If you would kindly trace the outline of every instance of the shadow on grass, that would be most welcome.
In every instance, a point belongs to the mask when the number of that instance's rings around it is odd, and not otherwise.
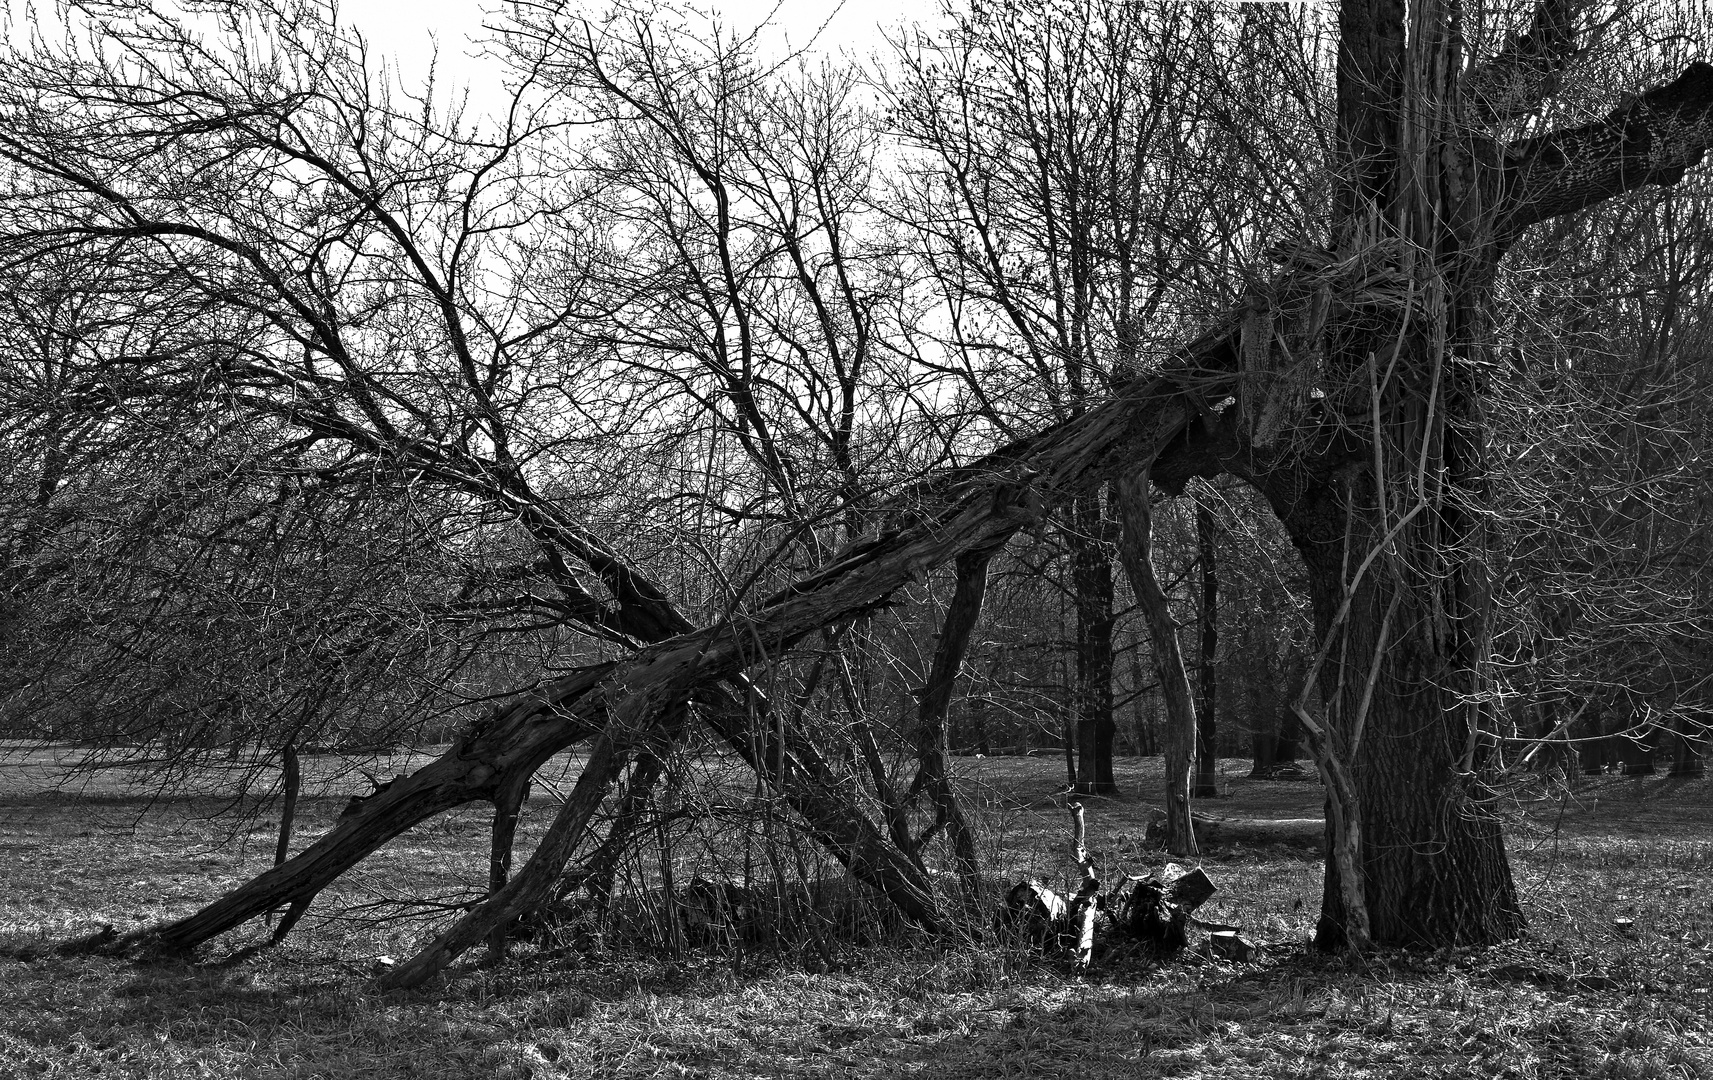
[[[1128,964],[1084,976],[978,949],[854,950],[841,970],[807,973],[799,956],[753,954],[744,965],[722,956],[609,953],[599,959],[531,958],[485,968],[466,968],[423,990],[385,993],[373,989],[369,965],[274,952],[241,967],[40,956],[6,964],[0,1003],[16,1011],[0,1029],[0,1075],[13,1044],[66,1075],[92,1075],[91,1062],[134,1076],[212,1075],[351,1077],[917,1076],[948,1080],[978,1077],[1495,1075],[1713,1078],[1713,1043],[1708,1022],[1678,996],[1595,970],[1551,943],[1523,942],[1497,949],[1435,954],[1386,954],[1360,965],[1290,945],[1256,965],[1231,965],[1192,955],[1167,965]]]

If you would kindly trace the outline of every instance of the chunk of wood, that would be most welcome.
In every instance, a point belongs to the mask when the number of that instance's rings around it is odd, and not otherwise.
[[[1162,876],[1168,883],[1165,899],[1190,915],[1217,891],[1217,887],[1200,867],[1185,872],[1175,864],[1167,864],[1161,871]]]
[[[1201,868],[1185,871],[1176,864],[1169,864],[1145,877],[1127,879],[1120,906],[1118,924],[1135,939],[1152,944],[1159,955],[1168,956],[1182,950],[1187,941],[1187,927],[1191,913],[1218,890]]]
[[[1220,928],[1209,931],[1208,950],[1210,954],[1218,958],[1243,963],[1256,959],[1259,953],[1259,947],[1253,942],[1241,935],[1239,928]]]
[[[1069,905],[1064,898],[1035,879],[1016,883],[1008,893],[1000,917],[1001,930],[1017,940],[1025,940],[1037,947],[1042,947],[1059,932],[1067,916]]]

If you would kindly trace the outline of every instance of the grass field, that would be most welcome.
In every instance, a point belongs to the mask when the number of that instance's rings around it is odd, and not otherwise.
[[[58,955],[54,944],[108,922],[121,930],[188,912],[269,863],[275,823],[210,817],[224,804],[216,777],[186,797],[149,799],[126,793],[125,776],[102,776],[70,793],[63,784],[65,755],[33,754],[0,761],[0,1077],[765,1077],[808,1076],[1039,1077],[1713,1077],[1713,781],[1589,777],[1572,798],[1516,804],[1510,846],[1531,929],[1528,939],[1488,950],[1328,959],[1307,948],[1322,876],[1317,858],[1284,847],[1220,851],[1203,862],[1222,890],[1200,914],[1240,925],[1270,944],[1259,963],[1233,964],[1194,954],[1162,966],[1121,958],[1085,975],[984,947],[897,938],[817,950],[751,948],[735,956],[597,942],[581,949],[526,948],[504,965],[460,968],[423,992],[381,993],[369,981],[377,955],[403,955],[449,916],[377,922],[375,902],[402,894],[455,900],[471,894],[485,873],[488,816],[476,808],[444,816],[401,838],[327,893],[284,946],[236,964],[219,959],[261,929],[211,950],[201,966]],[[960,761],[990,839],[987,861],[998,875],[1068,876],[1060,763],[1051,758]],[[1120,764],[1127,799],[1089,800],[1090,843],[1107,878],[1159,864],[1141,843],[1160,765],[1148,760]],[[1312,782],[1247,782],[1245,762],[1224,762],[1230,792],[1207,810],[1240,816],[1318,815],[1321,794]],[[313,761],[302,828],[309,837],[332,822],[354,782]],[[541,829],[552,802],[537,798],[524,830]],[[370,768],[385,776],[409,764],[394,760]]]

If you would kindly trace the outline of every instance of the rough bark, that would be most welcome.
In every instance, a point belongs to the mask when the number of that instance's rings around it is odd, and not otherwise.
[[[1335,235],[1345,244],[1370,243],[1392,229],[1403,242],[1404,297],[1394,310],[1334,324],[1328,364],[1353,388],[1366,386],[1369,405],[1369,458],[1335,478],[1296,510],[1317,619],[1328,647],[1318,681],[1328,709],[1323,731],[1299,710],[1329,789],[1329,843],[1337,856],[1328,865],[1320,931],[1322,945],[1487,943],[1515,936],[1522,921],[1499,826],[1481,781],[1490,733],[1480,694],[1491,618],[1479,513],[1483,480],[1480,386],[1472,370],[1492,273],[1491,215],[1482,202],[1477,163],[1461,123],[1458,44],[1446,6],[1430,0],[1405,9],[1393,0],[1346,0],[1341,9],[1338,84],[1341,145],[1371,151],[1353,176]]]
[[[1713,137],[1713,65],[1698,61],[1689,65],[1677,79],[1628,100],[1597,121],[1513,142],[1505,148],[1496,182],[1495,236],[1502,246],[1533,224],[1575,212],[1626,192],[1653,185],[1669,186],[1678,182],[1688,169],[1700,164]]]
[[[1563,67],[1576,54],[1578,43],[1577,20],[1580,13],[1594,6],[1586,0],[1544,0],[1536,6],[1527,31],[1510,39],[1498,53],[1473,69],[1465,79],[1465,93],[1476,118],[1482,123],[1493,124],[1522,118],[1557,91]]]
[[[1190,773],[1195,744],[1196,722],[1194,701],[1178,638],[1178,628],[1171,616],[1151,557],[1151,509],[1146,472],[1132,472],[1120,478],[1116,484],[1122,527],[1119,549],[1121,561],[1149,626],[1167,718],[1164,745],[1166,763],[1167,849],[1175,855],[1194,855],[1197,851],[1191,816]]]

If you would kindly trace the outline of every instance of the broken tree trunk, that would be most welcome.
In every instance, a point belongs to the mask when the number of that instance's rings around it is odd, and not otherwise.
[[[1102,883],[1094,871],[1092,858],[1086,847],[1085,811],[1082,803],[1073,800],[1069,805],[1073,823],[1073,856],[1080,868],[1082,877],[1078,890],[1070,904],[1066,917],[1074,940],[1073,959],[1078,967],[1087,967],[1092,963],[1093,957],[1097,901]]]
[[[783,733],[796,750],[778,760],[756,761],[744,718],[761,698],[740,673],[812,632],[872,609],[898,589],[963,552],[996,548],[1020,528],[1038,521],[1048,507],[1124,474],[1141,483],[1138,473],[1183,434],[1198,413],[1194,403],[1237,371],[1235,342],[1241,318],[1234,314],[1177,354],[1166,373],[1129,384],[1107,402],[959,469],[947,470],[907,492],[885,510],[884,527],[845,546],[825,564],[748,610],[733,613],[715,626],[694,632],[656,589],[566,524],[540,517],[546,509],[530,507],[531,523],[565,540],[623,602],[626,632],[642,639],[676,633],[623,661],[591,666],[498,709],[441,758],[375,796],[304,851],[185,918],[137,936],[170,950],[190,949],[283,903],[292,904],[293,920],[327,884],[392,838],[428,817],[474,800],[492,800],[508,777],[534,772],[547,758],[604,728],[610,694],[690,692],[702,718],[802,815],[811,833],[857,876],[880,889],[919,925],[938,926],[942,920],[925,875],[886,840],[839,785],[840,779],[801,733]],[[1278,283],[1278,303],[1305,303],[1315,296],[1355,291],[1372,271],[1362,260],[1297,268]]]
[[[309,847],[190,916],[138,936],[168,950],[188,949],[286,903],[298,914],[324,888],[353,865],[417,823],[470,801],[489,800],[508,774],[531,773],[555,753],[588,736],[594,728],[576,710],[612,670],[611,664],[587,668],[503,709],[435,761],[374,796]]]
[[[412,959],[384,974],[379,981],[385,987],[411,987],[430,979],[466,949],[499,932],[519,916],[539,905],[551,895],[553,886],[586,830],[590,819],[628,761],[632,748],[620,724],[615,724],[593,741],[583,772],[523,870]]]
[[[1199,867],[1187,872],[1177,865],[1169,863],[1154,873],[1133,882],[1122,897],[1118,919],[1119,925],[1135,939],[1150,943],[1160,956],[1169,956],[1181,950],[1187,942],[1189,920],[1195,911],[1218,889]]]

